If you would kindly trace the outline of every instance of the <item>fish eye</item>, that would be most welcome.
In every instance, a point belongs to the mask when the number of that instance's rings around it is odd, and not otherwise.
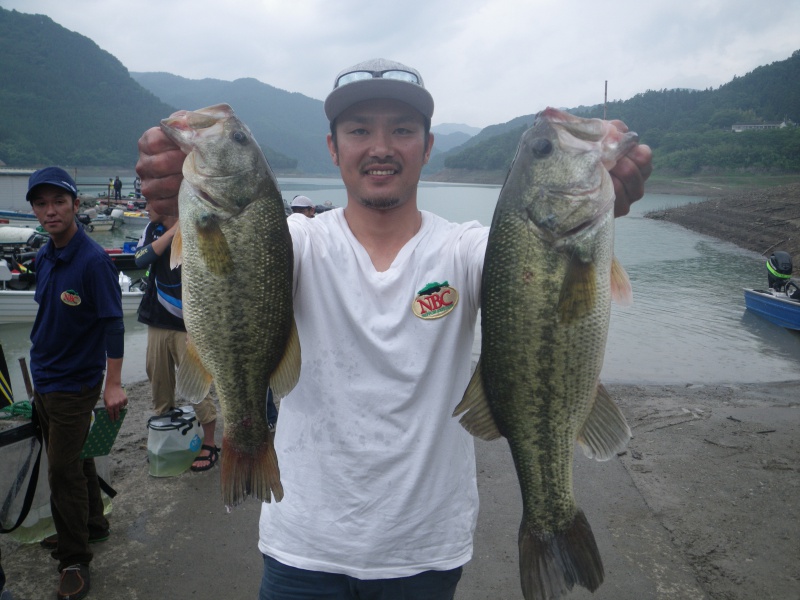
[[[232,134],[233,140],[239,143],[244,143],[248,140],[246,134],[241,131],[236,131]]]
[[[536,138],[532,143],[530,147],[531,151],[535,156],[540,158],[548,155],[552,153],[553,147],[552,143],[549,139],[545,138]]]

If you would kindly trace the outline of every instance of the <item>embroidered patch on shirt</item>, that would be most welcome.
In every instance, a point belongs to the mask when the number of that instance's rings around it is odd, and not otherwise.
[[[69,306],[77,306],[81,303],[81,299],[77,292],[73,290],[68,290],[61,293],[60,299],[63,303]]]
[[[450,286],[448,282],[446,281],[442,283],[435,282],[427,284],[418,292],[412,303],[412,310],[415,315],[426,320],[441,318],[453,310],[458,301],[459,297],[458,291]]]

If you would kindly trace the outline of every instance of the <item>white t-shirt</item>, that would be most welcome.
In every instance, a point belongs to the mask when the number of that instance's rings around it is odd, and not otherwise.
[[[276,443],[285,495],[282,501],[262,504],[259,550],[281,562],[298,568],[344,574],[363,579],[404,577],[428,570],[449,570],[470,560],[478,506],[473,440],[452,415],[471,377],[471,357],[488,229],[475,222],[456,225],[423,210],[421,230],[402,248],[387,272],[376,272],[367,253],[351,233],[341,208],[310,218],[294,214],[288,219],[294,247],[294,307],[302,351],[302,369],[298,385],[280,404]],[[414,305],[433,312],[438,318],[422,319],[413,312]]]

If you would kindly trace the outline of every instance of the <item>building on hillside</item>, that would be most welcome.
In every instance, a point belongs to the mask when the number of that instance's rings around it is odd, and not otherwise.
[[[782,122],[746,124],[747,123],[733,124],[731,128],[733,132],[738,132],[756,130],[781,129],[789,126],[785,120]]]
[[[34,169],[8,168],[0,168],[0,210],[13,210],[30,211],[30,206],[26,199],[28,180]]]

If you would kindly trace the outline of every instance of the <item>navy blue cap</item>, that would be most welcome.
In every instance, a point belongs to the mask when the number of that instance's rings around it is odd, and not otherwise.
[[[76,184],[70,175],[63,169],[56,167],[47,167],[36,171],[30,176],[28,186],[28,191],[25,198],[30,201],[31,191],[36,187],[43,184],[47,184],[59,187],[70,192],[73,198],[77,198],[78,193]]]

